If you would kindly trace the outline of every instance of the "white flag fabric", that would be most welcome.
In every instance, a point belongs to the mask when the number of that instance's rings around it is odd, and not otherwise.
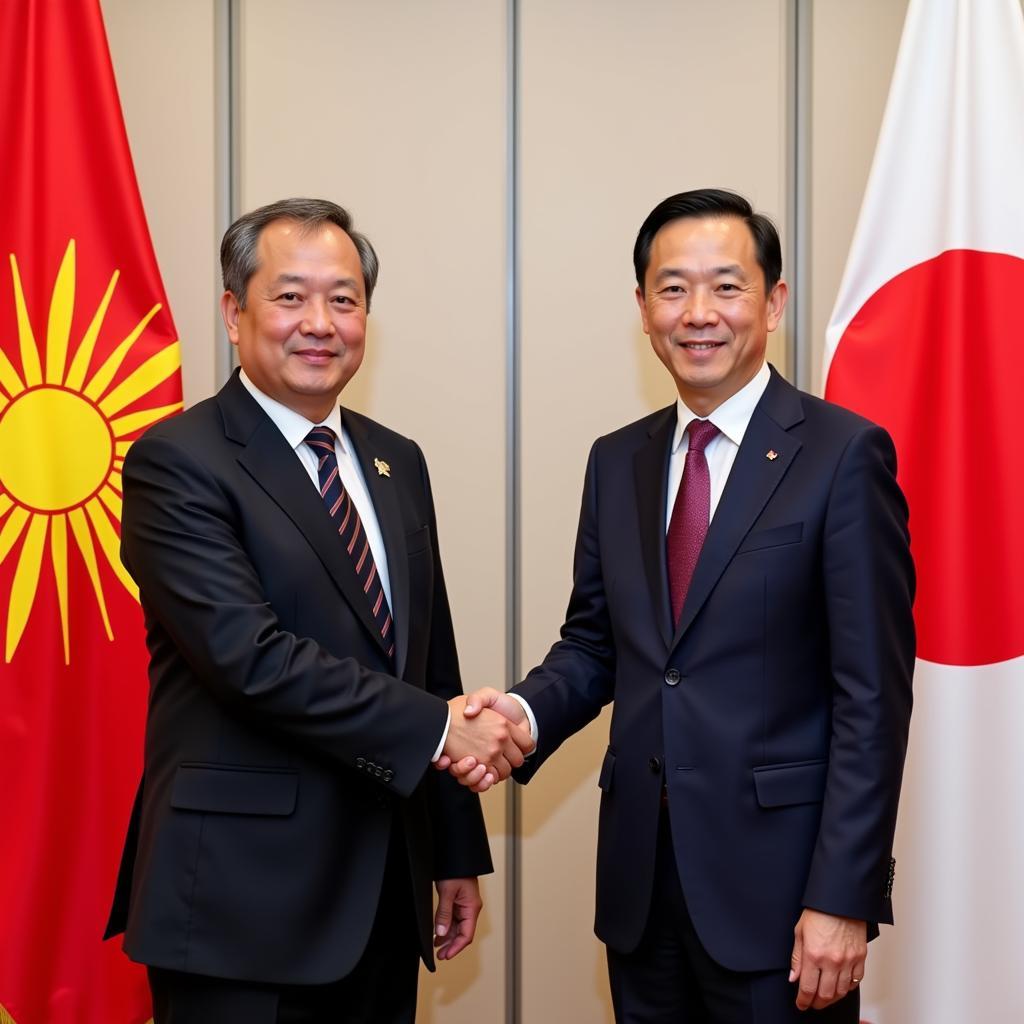
[[[911,0],[875,157],[837,302],[826,335],[825,396],[887,427],[897,444],[900,481],[909,499],[912,546],[918,575],[915,706],[896,844],[895,926],[870,945],[861,1016],[872,1024],[1019,1024],[1024,1021],[1024,305],[1024,18],[1019,0]]]

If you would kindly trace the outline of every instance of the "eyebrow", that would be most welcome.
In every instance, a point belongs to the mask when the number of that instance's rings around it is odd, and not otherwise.
[[[683,268],[667,267],[657,271],[655,278],[656,284],[669,279],[692,276],[693,272]],[[744,274],[742,267],[737,264],[729,264],[711,268],[711,276],[715,277],[731,275],[743,278]]]
[[[272,283],[273,287],[285,284],[305,284],[309,280],[306,276],[299,274],[295,274],[281,273]],[[336,279],[331,285],[330,288],[349,288],[358,291],[358,283],[356,279],[349,277]]]

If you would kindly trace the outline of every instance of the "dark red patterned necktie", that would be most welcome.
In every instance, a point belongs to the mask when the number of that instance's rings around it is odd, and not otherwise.
[[[341,482],[335,447],[336,433],[329,427],[319,426],[310,431],[304,441],[317,455],[320,493],[329,514],[336,523],[341,542],[351,557],[354,570],[365,594],[373,617],[387,648],[388,657],[393,661],[395,649],[393,641],[393,623],[388,603],[357,508]]]
[[[705,452],[706,445],[720,432],[710,421],[695,419],[688,425],[689,443],[682,476],[670,520],[666,543],[668,575],[674,626],[678,625],[679,619],[698,558],[709,526],[710,510],[710,474]]]

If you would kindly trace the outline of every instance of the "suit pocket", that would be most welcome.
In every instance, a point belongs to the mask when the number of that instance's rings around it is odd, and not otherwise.
[[[828,764],[826,760],[760,766],[753,769],[754,782],[759,805],[766,808],[799,804],[821,802],[824,794]]]
[[[407,555],[411,557],[423,551],[428,550],[431,546],[431,533],[429,525],[425,525],[406,534],[406,541]]]
[[[615,764],[615,753],[609,748],[606,752],[599,775],[598,784],[599,788],[606,793],[611,791]]]
[[[800,542],[802,538],[803,522],[797,522],[770,529],[758,531],[749,534],[739,548],[738,553],[791,544]]]
[[[171,796],[171,806],[175,809],[231,814],[286,816],[294,812],[297,798],[298,772],[293,769],[274,769],[199,763],[182,763],[177,770]]]

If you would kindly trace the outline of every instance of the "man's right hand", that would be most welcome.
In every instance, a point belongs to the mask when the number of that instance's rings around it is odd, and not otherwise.
[[[491,717],[495,713],[508,723],[511,736],[527,738],[528,746],[524,746],[516,740],[518,749],[523,755],[531,753],[535,745],[531,737],[528,719],[521,703],[503,692],[492,688],[483,688],[464,698],[463,719],[478,720]],[[505,779],[510,772],[501,773],[501,766],[470,753],[462,757],[452,756],[447,743],[444,751],[436,766],[439,770],[447,770],[463,785],[478,793],[484,792],[497,782]],[[523,763],[521,758],[510,766],[518,767]],[[456,719],[453,706],[453,724]]]
[[[481,792],[494,782],[508,778],[513,769],[522,765],[525,757],[535,746],[528,727],[522,724],[526,716],[519,703],[501,693],[501,707],[493,707],[474,695],[470,698],[460,696],[449,701],[451,723],[438,768],[448,768],[462,784]],[[504,713],[505,699],[519,710],[515,718]],[[485,778],[489,780],[486,786],[477,787]],[[455,768],[465,766],[461,773]]]

